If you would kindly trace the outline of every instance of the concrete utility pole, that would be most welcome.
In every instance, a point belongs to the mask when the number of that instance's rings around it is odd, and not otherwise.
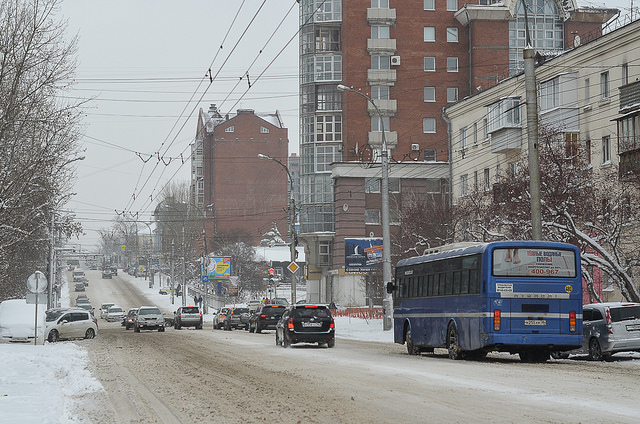
[[[170,285],[171,295],[171,303],[173,306],[174,302],[174,273],[174,239],[172,239],[171,246],[171,281]]]
[[[288,208],[289,227],[290,253],[290,257],[291,263],[295,263],[297,254],[296,249],[295,218],[295,201],[294,184],[292,176],[287,166],[279,160],[263,154],[258,154],[259,158],[273,161],[279,164],[287,173],[289,184],[289,199],[290,197]],[[297,277],[295,272],[291,272],[291,304],[296,304]]]
[[[385,290],[385,296],[383,302],[383,309],[384,313],[383,320],[383,331],[391,330],[393,326],[392,319],[392,295],[386,291],[387,284],[391,282],[391,256],[390,251],[391,247],[390,232],[389,203],[389,194],[388,155],[384,124],[381,112],[371,97],[359,91],[353,89],[340,83],[336,88],[340,91],[345,91],[357,94],[363,97],[373,106],[380,121],[382,133],[381,160],[382,181],[381,184],[381,205],[382,209],[381,213],[382,223],[383,247],[383,286]]]
[[[522,0],[525,15],[526,35],[527,46],[523,51],[525,78],[527,119],[528,145],[528,161],[530,178],[531,210],[532,240],[542,240],[541,198],[540,191],[540,173],[539,162],[537,97],[535,67],[535,51],[532,46],[528,25],[527,6],[524,0]]]

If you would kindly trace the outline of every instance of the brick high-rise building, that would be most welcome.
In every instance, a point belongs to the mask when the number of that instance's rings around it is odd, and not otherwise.
[[[400,208],[413,196],[437,195],[448,196],[450,146],[448,124],[443,115],[444,107],[522,71],[522,50],[525,40],[524,10],[521,0],[492,1],[434,0],[413,1],[395,0],[300,0],[300,74],[301,238],[305,245],[308,268],[308,301],[363,303],[365,298],[377,303],[382,293],[372,294],[364,286],[364,276],[346,271],[345,238],[381,237],[380,208],[380,155],[383,127],[390,158],[389,168],[392,240],[397,233]],[[540,55],[554,55],[573,45],[577,37],[595,37],[600,36],[602,24],[615,15],[616,10],[579,9],[575,0],[526,0],[533,44]],[[370,97],[376,106],[357,94],[337,91],[337,84],[343,84]]]

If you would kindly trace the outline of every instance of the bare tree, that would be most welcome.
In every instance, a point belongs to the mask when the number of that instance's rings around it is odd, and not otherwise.
[[[55,230],[59,234],[67,236],[78,234],[81,228],[59,209],[68,201],[75,172],[72,164],[79,159],[77,141],[80,116],[78,104],[68,104],[60,100],[59,94],[68,88],[74,76],[76,39],[69,41],[65,38],[66,24],[55,21],[58,0],[23,1],[17,0],[0,0],[0,144],[2,151],[0,158],[0,285],[4,296],[20,295],[24,290],[24,278],[34,270],[45,267],[51,229],[50,225],[52,214],[56,213],[59,224]]]

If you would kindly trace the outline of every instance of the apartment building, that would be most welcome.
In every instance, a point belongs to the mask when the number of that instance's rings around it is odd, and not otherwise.
[[[382,293],[372,297],[364,287],[365,274],[347,271],[345,240],[353,238],[380,238],[382,233],[380,218],[380,162],[383,130],[390,161],[389,172],[391,231],[392,239],[398,235],[400,210],[412,197],[429,195],[448,196],[450,167],[449,127],[443,109],[459,100],[486,89],[521,71],[524,42],[524,10],[520,0],[490,1],[435,0],[411,1],[389,0],[300,0],[300,125],[301,191],[300,206],[301,234],[308,264],[308,300],[360,304],[381,299]],[[580,10],[574,1],[528,0],[528,17],[535,23],[533,42],[549,55],[558,53],[573,45],[575,36],[591,39],[600,36],[602,24],[618,12],[610,9]],[[338,91],[337,84],[342,84],[365,95]],[[392,263],[402,254],[392,247]]]

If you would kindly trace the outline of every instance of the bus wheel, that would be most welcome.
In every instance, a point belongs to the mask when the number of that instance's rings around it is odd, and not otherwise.
[[[407,347],[407,351],[409,355],[417,355],[420,353],[420,349],[415,346],[412,341],[411,333],[411,329],[409,328],[408,327],[405,336],[405,342]]]
[[[448,354],[450,359],[457,360],[462,359],[463,355],[463,352],[459,345],[457,330],[452,322],[447,331],[447,342]]]

